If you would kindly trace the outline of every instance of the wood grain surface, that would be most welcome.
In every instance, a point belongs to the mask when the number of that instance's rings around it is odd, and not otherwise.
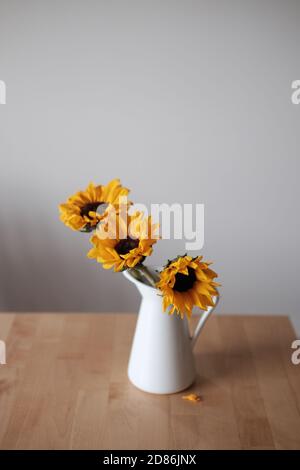
[[[296,336],[286,316],[215,316],[208,321],[195,349],[198,373],[197,382],[188,390],[199,394],[203,398],[199,404],[181,399],[186,392],[165,396],[151,395],[138,390],[127,380],[127,365],[136,319],[134,314],[0,314],[0,339],[7,343],[7,364],[0,366],[0,449],[242,449],[300,449],[300,367],[291,363],[291,344]]]

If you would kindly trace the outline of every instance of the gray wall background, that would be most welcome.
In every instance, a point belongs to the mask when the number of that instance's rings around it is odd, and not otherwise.
[[[291,81],[300,78],[299,46],[300,42],[300,0],[188,1],[84,1],[0,0],[0,78],[7,83],[7,104],[0,106],[1,201],[0,208],[0,311],[128,311],[138,309],[138,294],[120,275],[105,271],[85,256],[89,246],[88,237],[70,231],[59,222],[57,207],[66,197],[92,180],[105,183],[113,177],[120,177],[125,186],[132,187],[132,198],[139,202],[206,203],[204,256],[214,261],[223,286],[219,311],[231,313],[289,313],[297,324],[299,312],[299,179],[300,107],[291,104]],[[184,241],[161,242],[155,249],[153,262],[159,263],[184,251]]]

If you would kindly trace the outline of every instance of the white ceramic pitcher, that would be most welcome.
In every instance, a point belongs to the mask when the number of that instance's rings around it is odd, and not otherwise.
[[[177,315],[170,315],[162,310],[162,298],[156,289],[134,278],[129,271],[123,271],[124,276],[130,281],[136,285],[142,297],[128,368],[128,375],[131,382],[140,389],[147,392],[159,394],[171,394],[185,389],[193,383],[196,377],[195,363],[193,353],[193,347],[206,321],[217,305],[219,298],[214,296],[215,305],[202,313],[192,337],[189,331],[188,320]]]

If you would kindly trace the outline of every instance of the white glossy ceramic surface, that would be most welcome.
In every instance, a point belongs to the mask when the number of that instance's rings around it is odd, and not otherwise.
[[[169,315],[162,312],[162,299],[157,290],[137,280],[128,272],[124,271],[124,276],[137,286],[142,298],[132,346],[128,369],[128,375],[131,382],[138,388],[147,392],[159,394],[171,394],[187,388],[194,382],[196,375],[195,363],[193,353],[193,347],[208,317],[216,307],[219,298],[215,298],[215,305],[200,315],[198,324],[192,337],[190,336],[187,318],[182,319],[177,315]]]

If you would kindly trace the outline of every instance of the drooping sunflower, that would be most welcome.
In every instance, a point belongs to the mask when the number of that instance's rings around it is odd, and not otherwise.
[[[94,247],[87,253],[88,258],[93,259],[102,264],[103,268],[107,269],[114,268],[115,271],[121,271],[135,266],[142,263],[146,257],[151,255],[153,250],[152,246],[154,245],[159,237],[157,233],[158,225],[152,223],[151,216],[145,218],[142,212],[137,212],[131,215],[127,213],[125,218],[117,214],[113,213],[115,217],[109,215],[110,220],[100,224],[95,233],[90,240]],[[111,230],[112,226],[116,230]]]
[[[186,255],[168,262],[164,269],[160,273],[160,279],[156,287],[161,291],[163,298],[163,310],[165,311],[169,308],[169,313],[172,314],[175,312],[183,318],[185,314],[190,317],[194,306],[198,306],[200,309],[205,310],[210,306],[214,306],[213,296],[217,296],[218,292],[216,288],[219,284],[213,281],[218,276],[214,271],[209,268],[210,262],[206,262],[202,261],[202,256],[193,258]]]
[[[121,186],[119,179],[114,179],[105,186],[101,185],[96,186],[91,182],[86,189],[87,190],[77,192],[77,193],[69,197],[66,203],[60,204],[59,208],[60,214],[60,220],[68,227],[76,231],[90,232],[95,229],[98,223],[107,216],[107,207],[110,205],[117,207],[120,202],[122,197],[127,198],[129,191],[128,189]]]

